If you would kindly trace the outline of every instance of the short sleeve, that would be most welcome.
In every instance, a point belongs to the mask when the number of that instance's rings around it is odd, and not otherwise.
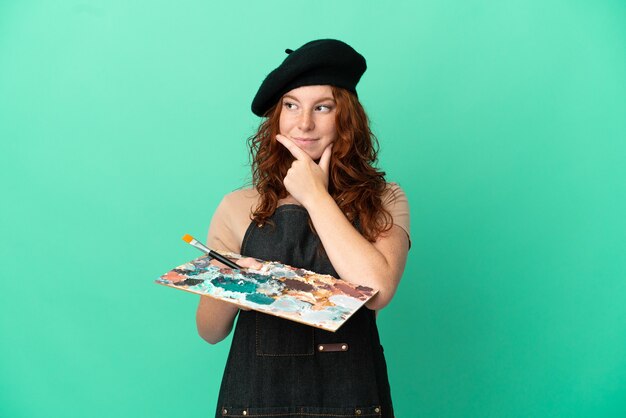
[[[385,191],[382,197],[384,208],[388,210],[393,220],[394,225],[401,227],[406,233],[409,240],[409,248],[411,244],[410,231],[410,220],[409,205],[407,197],[402,188],[396,183],[388,183]]]
[[[258,202],[258,193],[253,189],[240,189],[226,195],[222,200],[216,209],[210,224],[208,233],[207,244],[210,248],[218,250],[224,250],[236,253],[240,253],[242,243],[245,232],[251,221],[252,208],[254,208]]]
[[[240,248],[238,244],[229,218],[230,212],[228,208],[229,204],[228,196],[225,196],[216,209],[211,221],[209,228],[207,240],[207,244],[210,248],[218,251],[222,250],[238,253]]]

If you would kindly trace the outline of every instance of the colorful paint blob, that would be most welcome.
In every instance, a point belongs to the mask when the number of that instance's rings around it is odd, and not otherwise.
[[[325,275],[275,262],[259,260],[263,265],[258,269],[251,268],[236,270],[211,265],[205,255],[175,268],[160,277],[156,283],[229,302],[236,305],[334,332],[355,312],[378,292],[368,287],[351,283]],[[235,260],[243,257],[233,253],[222,253],[227,257]]]

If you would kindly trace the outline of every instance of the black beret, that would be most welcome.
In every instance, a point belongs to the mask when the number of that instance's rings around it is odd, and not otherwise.
[[[356,94],[356,85],[367,68],[365,58],[347,44],[341,41],[332,39],[323,39],[309,42],[295,50],[288,49],[284,50],[288,55],[279,67],[269,73],[261,85],[252,102],[251,111],[258,116],[263,116],[281,98],[283,94],[295,88],[310,85],[330,85],[343,88]]]

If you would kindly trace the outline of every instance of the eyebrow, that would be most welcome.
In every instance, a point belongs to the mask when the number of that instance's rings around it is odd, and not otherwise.
[[[316,103],[326,101],[331,101],[335,102],[334,98],[330,97],[325,97],[315,101]],[[300,100],[297,98],[293,96],[289,95],[284,95],[283,98],[289,98],[291,99],[299,102]]]

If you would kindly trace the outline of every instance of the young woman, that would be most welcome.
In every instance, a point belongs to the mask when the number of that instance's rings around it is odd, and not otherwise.
[[[213,344],[223,340],[231,331],[235,317],[239,314],[218,400],[217,416],[290,417],[369,416],[394,417],[385,361],[377,330],[375,312],[386,306],[393,297],[403,272],[410,243],[408,203],[402,190],[395,184],[385,182],[384,174],[373,166],[377,158],[376,140],[369,128],[367,117],[357,98],[355,87],[366,68],[365,58],[341,41],[326,39],[309,42],[288,55],[282,64],[266,77],[252,103],[252,112],[264,118],[257,133],[250,139],[253,187],[236,191],[225,196],[215,213],[209,229],[208,244],[213,249],[230,251],[261,259],[274,260],[377,289],[379,293],[334,333],[329,332],[253,311],[241,311],[233,305],[202,296],[197,313],[198,332],[205,340]],[[251,258],[239,262],[245,266],[253,265],[255,261]]]

